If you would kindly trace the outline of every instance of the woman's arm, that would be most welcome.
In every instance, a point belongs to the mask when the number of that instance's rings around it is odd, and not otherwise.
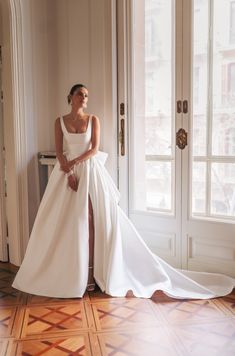
[[[68,173],[70,170],[67,159],[63,153],[63,132],[61,127],[60,118],[57,118],[55,122],[55,141],[56,155],[58,160],[60,164],[61,169],[66,173]]]
[[[92,127],[91,144],[91,148],[81,155],[70,161],[71,165],[73,162],[73,165],[78,164],[82,162],[87,160],[93,156],[98,152],[100,141],[100,125],[99,120],[97,116],[92,116]]]
[[[61,169],[62,170],[66,173],[70,173],[70,174],[66,175],[68,176],[68,184],[71,189],[75,191],[77,191],[78,187],[78,184],[77,179],[73,173],[71,175],[71,165],[69,161],[68,163],[66,156],[63,153],[63,132],[61,128],[60,119],[61,118],[57,118],[55,122],[55,140],[56,154],[57,158],[59,161]]]

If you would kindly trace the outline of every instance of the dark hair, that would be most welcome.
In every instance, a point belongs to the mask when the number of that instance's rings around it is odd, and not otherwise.
[[[73,85],[70,91],[68,97],[67,95],[68,104],[70,104],[71,100],[70,96],[71,96],[78,90],[82,88],[88,89],[87,88],[85,85],[81,84],[76,84],[74,85]]]

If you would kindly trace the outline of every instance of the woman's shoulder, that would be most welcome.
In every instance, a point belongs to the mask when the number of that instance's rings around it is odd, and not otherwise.
[[[91,117],[93,122],[99,122],[99,119],[97,115],[91,114],[90,113],[90,117]]]
[[[68,115],[62,115],[60,116],[55,119],[55,123],[58,122],[60,122],[62,118],[64,121],[64,118]]]
[[[55,125],[59,125],[60,126],[61,125],[61,121],[62,119],[65,123],[66,122],[70,115],[68,114],[64,114],[66,115],[62,115],[56,118],[55,121]]]
[[[58,121],[61,121],[62,118],[63,121],[67,121],[70,117],[70,113],[62,115],[56,119],[58,119]]]
[[[60,124],[61,120],[61,117],[57,117],[55,120],[55,124],[56,126]]]

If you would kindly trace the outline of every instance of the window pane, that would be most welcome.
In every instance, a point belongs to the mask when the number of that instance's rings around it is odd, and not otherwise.
[[[235,105],[235,42],[230,43],[231,35],[231,30],[229,26],[230,20],[234,21],[234,8],[229,1],[214,0],[214,19],[213,26],[214,30],[213,37],[213,76],[212,80],[213,84],[213,112],[212,135],[212,155],[235,155],[234,145],[235,137],[235,113],[234,109]],[[221,12],[227,14],[227,16],[221,16]]]
[[[232,1],[230,5],[230,42],[231,44],[235,43],[235,1]]]
[[[206,212],[206,163],[204,162],[193,162],[193,166],[192,187],[192,210],[193,214],[205,214]]]
[[[174,90],[175,84],[174,57],[175,46],[174,21],[175,15],[174,0],[140,0],[134,1],[133,42],[133,71],[132,75],[133,83],[133,113],[131,125],[130,150],[131,179],[130,192],[132,209],[143,210],[173,211],[172,198],[173,194],[171,185],[172,179],[172,166],[174,166],[174,155],[175,149],[172,144],[175,111],[174,106],[175,99]]]
[[[171,193],[171,173],[172,169],[171,166],[171,162],[156,162],[150,161],[152,162],[146,162],[146,206],[149,210],[151,208],[161,210],[171,210],[172,202]]]
[[[172,37],[172,0],[145,0],[145,107],[146,129],[145,133],[146,137],[146,154],[163,155],[172,155],[171,146],[172,100]],[[136,85],[141,85],[140,82]]]
[[[211,190],[211,213],[216,215],[235,216],[235,163],[212,163],[211,168],[211,175],[212,179]]]
[[[192,146],[192,215],[203,215],[207,217],[218,217],[229,218],[234,217],[234,200],[235,178],[234,174],[235,158],[235,43],[232,39],[235,16],[235,1],[227,0],[194,0],[193,15],[194,19],[193,36],[193,85]]]
[[[207,106],[208,74],[208,29],[209,25],[208,6],[208,1],[194,0],[194,20],[193,35],[194,39],[193,46],[193,156],[206,156],[206,151],[207,115]]]
[[[171,148],[171,143],[170,145],[171,139],[171,117],[167,117],[163,115],[159,115],[158,117],[146,117],[145,124],[145,137],[146,141],[145,142],[146,146],[145,151],[147,155],[165,155],[170,154]]]

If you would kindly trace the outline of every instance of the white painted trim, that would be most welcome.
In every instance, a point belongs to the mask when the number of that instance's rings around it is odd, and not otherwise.
[[[128,62],[130,59],[128,50],[128,46],[130,34],[130,27],[127,18],[129,15],[129,22],[131,19],[131,11],[130,7],[133,1],[127,2],[127,0],[117,1],[117,67],[118,71],[117,82],[118,89],[117,92],[118,102],[117,113],[118,119],[117,130],[119,136],[121,119],[124,119],[124,125],[125,135],[124,139],[125,143],[125,155],[121,156],[121,146],[118,138],[118,187],[121,193],[120,205],[127,215],[129,214],[129,160],[128,162],[129,154],[129,141],[128,134],[129,130],[130,108],[128,102],[129,98],[128,85],[128,72],[129,66]],[[124,103],[125,110],[125,115],[120,115],[120,104]]]
[[[115,145],[115,149],[113,149],[113,178],[117,186],[118,184],[118,127],[118,119],[117,104],[118,106],[117,99],[117,71],[117,0],[111,0],[110,8],[110,12],[109,16],[111,16],[111,39],[110,37],[111,43],[110,42],[111,50],[111,59],[112,57],[111,65],[112,95],[112,107],[113,129],[113,134],[112,136],[114,140],[112,145]]]
[[[23,47],[22,29],[22,25],[21,2],[17,0],[9,0],[11,36],[12,66],[12,82],[13,108],[15,157],[15,171],[17,214],[16,223],[17,236],[14,236],[14,240],[10,241],[10,261],[18,266],[21,262],[28,242],[29,234],[28,207],[27,169],[27,144],[26,125],[24,85]],[[11,255],[15,256],[11,259]]]
[[[3,100],[1,96],[0,101],[0,261],[8,261],[7,240],[7,235],[6,212],[6,207],[5,186],[5,161],[4,140],[4,136],[3,113]],[[0,65],[0,88],[2,91],[3,85],[2,75],[3,73],[3,67],[2,63],[3,55],[2,51],[3,41],[3,15],[2,4],[0,3],[0,48],[1,52]]]
[[[3,135],[4,137],[3,128],[3,124],[2,105],[2,101],[0,104],[0,260],[3,261],[8,261],[7,240],[7,234],[6,213],[6,208],[5,187],[5,161],[4,142]],[[2,64],[0,61],[0,88],[2,88]]]

